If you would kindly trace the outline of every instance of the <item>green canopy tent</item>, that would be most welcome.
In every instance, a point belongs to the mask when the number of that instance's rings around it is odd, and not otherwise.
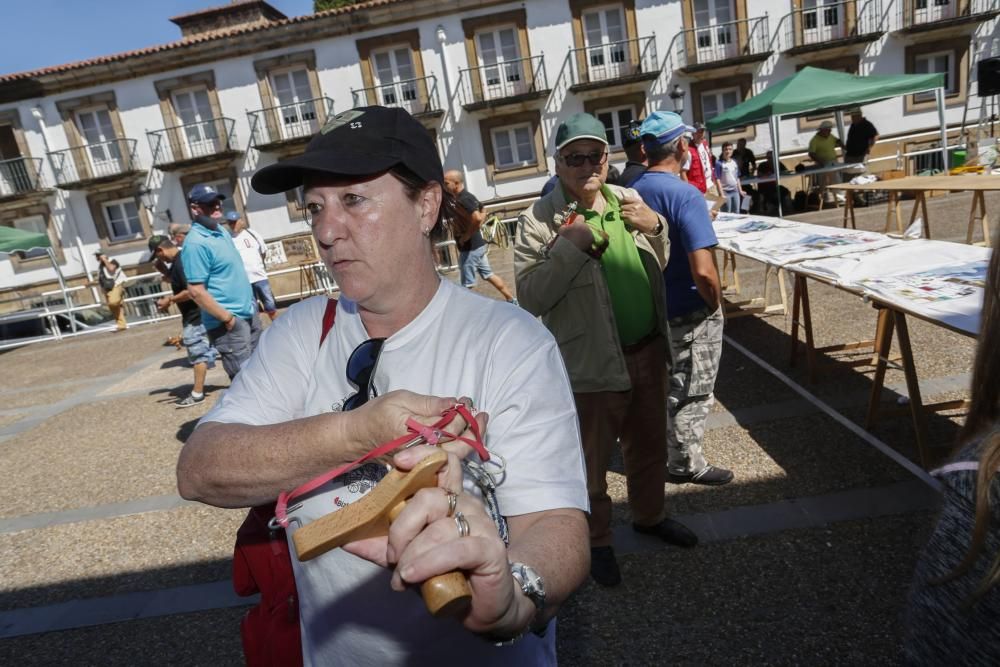
[[[780,139],[779,135],[780,121],[787,118],[835,112],[840,136],[844,136],[843,111],[849,109],[899,96],[933,91],[936,96],[941,136],[943,164],[948,165],[947,146],[947,129],[944,117],[944,74],[879,75],[861,76],[806,66],[796,74],[769,87],[742,103],[707,121],[707,128],[713,132],[730,128],[765,122],[769,124],[773,147],[774,173],[779,174]]]
[[[64,278],[60,269],[49,237],[46,233],[25,231],[0,224],[0,253],[28,252],[32,250],[41,249],[45,250],[55,271],[63,297],[63,303],[66,308],[72,330],[76,332],[76,320],[72,313],[68,312],[70,303]]]

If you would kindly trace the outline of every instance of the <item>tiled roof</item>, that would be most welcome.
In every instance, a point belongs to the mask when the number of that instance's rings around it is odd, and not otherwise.
[[[288,25],[309,23],[328,16],[351,13],[402,2],[407,0],[369,0],[359,3],[304,16],[294,17],[276,21],[233,28],[209,34],[192,36],[172,42],[90,59],[28,71],[0,75],[0,85],[21,80],[32,79],[48,75],[64,73],[93,66],[110,64],[130,59],[183,48],[198,44],[221,40],[235,36],[272,30]]]

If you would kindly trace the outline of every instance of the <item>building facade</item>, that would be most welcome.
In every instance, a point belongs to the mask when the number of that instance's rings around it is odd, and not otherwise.
[[[49,233],[64,276],[77,285],[94,278],[94,250],[103,249],[132,273],[144,271],[145,238],[174,221],[188,220],[184,193],[197,182],[213,183],[268,241],[281,241],[288,266],[311,253],[296,196],[260,196],[248,186],[255,169],[298,152],[329,115],[366,103],[402,106],[419,118],[434,136],[446,167],[464,171],[469,189],[483,201],[512,210],[525,204],[553,172],[551,139],[560,120],[580,110],[596,114],[607,128],[614,163],[621,163],[621,129],[653,109],[682,109],[687,121],[706,120],[808,65],[864,74],[946,73],[946,121],[953,134],[979,116],[980,102],[975,94],[975,62],[996,53],[998,0],[528,0],[519,3],[484,0],[376,0],[318,14],[289,19],[262,0],[245,0],[171,19],[181,30],[180,41],[77,63],[0,76],[0,224]],[[890,156],[936,145],[939,123],[933,93],[880,102],[864,109],[883,137],[875,154]],[[46,254],[0,255],[0,293],[23,293],[52,287],[57,277]],[[782,153],[794,161],[824,117],[784,121]],[[750,126],[715,136],[714,143],[744,137],[759,154],[771,146],[766,126]],[[896,158],[877,163],[895,169]]]

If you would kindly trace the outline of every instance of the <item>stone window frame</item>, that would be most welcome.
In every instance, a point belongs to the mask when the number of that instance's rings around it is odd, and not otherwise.
[[[161,79],[153,82],[158,97],[161,114],[164,124],[162,129],[167,131],[167,138],[170,144],[171,154],[177,159],[181,156],[188,156],[187,142],[181,131],[176,129],[183,124],[174,106],[173,93],[189,89],[204,88],[207,92],[213,119],[219,119],[223,118],[215,82],[215,74],[213,70],[206,70],[185,75]]]
[[[905,61],[905,73],[910,74],[915,73],[915,65],[917,56],[949,51],[954,54],[953,72],[957,85],[954,93],[945,93],[945,107],[950,108],[964,105],[969,89],[968,74],[969,42],[967,35],[950,39],[936,40],[912,44],[905,47],[904,57]],[[904,114],[908,114],[933,110],[937,108],[935,96],[931,95],[929,99],[923,100],[917,100],[915,95],[907,95],[904,100]]]
[[[806,9],[803,5],[803,0],[791,0],[791,10],[794,16],[789,19],[792,23],[793,35],[792,47],[803,46],[804,20],[804,13]],[[852,37],[857,24],[858,0],[854,0],[842,6],[841,18],[843,22],[843,35],[831,41],[837,41]],[[812,8],[818,13],[822,12],[823,6]],[[817,67],[824,66],[817,63]],[[845,0],[837,0],[838,3]],[[863,6],[864,0],[861,0]]]
[[[409,47],[415,77],[418,82],[422,80],[427,76],[425,71],[420,44],[420,34],[417,28],[356,40],[356,45],[360,59],[363,87],[367,91],[375,89],[375,68],[372,56],[374,52],[401,46]],[[418,95],[422,96],[420,103],[427,104],[428,86],[417,84]],[[365,104],[378,104],[378,99],[368,99],[366,91],[365,98]]]
[[[616,6],[623,9],[626,40],[638,40],[639,37],[636,18],[635,0],[569,0],[574,47],[581,50],[576,52],[577,56],[577,69],[579,82],[588,80],[587,76],[589,61],[586,57],[585,45],[585,32],[583,24],[583,14],[591,10]],[[638,41],[630,44],[629,52],[630,62],[639,62],[640,54]]]
[[[541,113],[537,110],[528,110],[521,112],[483,119],[479,121],[480,132],[487,175],[490,180],[497,182],[516,180],[524,177],[535,176],[548,173],[548,168],[542,132]],[[496,168],[491,134],[493,130],[508,126],[519,125],[527,122],[532,128],[535,141],[536,165],[531,165],[502,169]]]
[[[646,117],[646,95],[644,91],[636,92],[584,100],[584,111],[596,117],[598,111],[606,109],[632,105],[635,109],[637,121]],[[620,161],[626,159],[624,149],[620,148],[616,150],[612,149],[609,155],[609,161]]]
[[[60,239],[56,231],[50,207],[47,202],[41,201],[16,207],[5,210],[0,213],[0,224],[9,227],[14,227],[15,220],[38,216],[42,217],[45,222],[48,235],[58,264],[65,265],[66,261]],[[23,259],[14,253],[7,255],[15,274],[47,268],[51,265],[47,254],[35,258]]]
[[[281,137],[280,120],[275,110],[278,105],[277,98],[272,86],[271,75],[279,72],[306,69],[312,99],[321,99],[323,95],[317,72],[315,50],[309,49],[253,61],[261,103],[260,111],[271,109],[264,118],[268,126],[268,136],[274,138]],[[327,109],[325,104],[316,104],[318,127],[325,125]]]
[[[16,108],[0,111],[0,125],[10,125],[21,158],[31,158],[29,147],[25,136],[18,108]]]
[[[87,195],[87,203],[98,235],[101,248],[105,250],[146,250],[146,240],[152,233],[152,224],[149,213],[143,205],[136,193],[136,184],[128,183],[93,192]],[[125,199],[133,199],[136,203],[142,230],[139,238],[111,242],[104,213],[104,204]]]
[[[697,51],[697,46],[695,38],[695,31],[696,27],[694,17],[694,0],[682,0],[681,4],[683,29],[687,31],[684,36],[685,49],[688,54],[692,54],[688,59],[689,64],[695,62]],[[748,32],[749,28],[747,0],[733,0],[734,12],[733,21],[742,22],[736,24],[737,30],[737,54],[742,53],[747,44],[749,36]]]
[[[479,56],[478,47],[475,37],[478,31],[489,28],[501,28],[512,24],[517,32],[519,53],[522,63],[529,63],[532,56],[528,36],[526,10],[522,7],[517,9],[496,13],[477,16],[462,19],[462,26],[468,67],[470,72],[470,90],[473,100],[484,100],[481,76],[472,76],[471,71],[478,71],[479,65]],[[522,73],[526,89],[530,90],[534,85],[534,73],[531,67],[522,67]]]
[[[122,140],[127,138],[122,125],[115,92],[111,90],[56,101],[55,106],[60,115],[62,124],[76,171],[82,181],[91,174],[91,167],[85,151],[86,141],[77,123],[77,112],[82,111],[103,108],[107,110],[115,133],[114,140]],[[122,150],[123,160],[128,152]]]
[[[691,87],[691,110],[692,118],[700,120],[703,116],[701,98],[703,94],[711,91],[736,87],[743,91],[743,98],[740,102],[747,101],[753,94],[753,74],[748,73],[692,82]],[[717,138],[735,143],[738,139],[743,138],[750,142],[756,138],[756,125],[752,123],[746,126],[712,133],[713,140]]]

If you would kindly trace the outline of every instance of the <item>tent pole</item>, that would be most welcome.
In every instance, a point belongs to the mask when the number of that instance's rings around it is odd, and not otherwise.
[[[780,141],[779,137],[780,121],[780,116],[772,116],[770,126],[772,143],[773,173],[775,177],[775,183],[778,208],[778,217],[783,218],[781,189],[780,182]]]
[[[838,137],[842,143],[842,156],[846,157],[846,140],[844,128],[843,111],[839,108],[835,113],[835,120],[838,131]]]
[[[942,163],[942,167],[945,174],[948,174],[949,168],[947,127],[945,119],[945,111],[944,88],[940,87],[935,90],[941,137]]]
[[[72,305],[70,301],[64,277],[58,265],[58,262],[53,248],[50,246],[45,249],[47,253],[55,271],[63,297],[64,303],[70,322],[72,332],[76,333],[76,326],[75,315],[71,311]],[[56,326],[58,329],[58,322],[56,319]]]

